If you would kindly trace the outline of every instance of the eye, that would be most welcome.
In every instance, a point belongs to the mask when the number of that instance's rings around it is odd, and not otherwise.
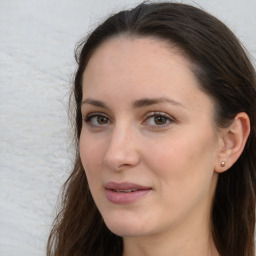
[[[110,120],[105,114],[101,113],[92,113],[88,115],[87,115],[85,119],[84,120],[86,123],[90,125],[95,127],[99,126],[103,126],[109,124],[110,122]]]
[[[166,117],[162,116],[155,116],[154,119],[155,124],[158,125],[163,125],[167,123],[168,119]]]
[[[154,113],[149,113],[146,118],[146,120],[142,123],[144,124],[152,126],[165,126],[175,121],[174,120],[172,117],[165,113],[159,112],[152,112]]]

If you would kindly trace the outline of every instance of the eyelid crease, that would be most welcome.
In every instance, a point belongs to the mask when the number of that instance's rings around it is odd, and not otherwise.
[[[164,112],[160,111],[151,111],[147,113],[146,116],[163,116],[171,118],[169,119],[174,119],[172,116]]]
[[[90,112],[92,113],[88,113],[83,119],[86,121],[88,121],[90,118],[100,116],[108,118],[110,120],[109,116],[104,113],[100,112]]]

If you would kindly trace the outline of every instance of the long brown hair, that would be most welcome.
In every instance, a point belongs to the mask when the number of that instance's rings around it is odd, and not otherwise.
[[[192,64],[192,70],[195,74],[203,91],[209,95],[215,101],[216,117],[216,124],[220,127],[224,127],[231,122],[237,113],[246,112],[250,118],[251,126],[251,132],[242,155],[234,165],[227,171],[219,175],[215,196],[212,205],[211,224],[212,234],[217,250],[221,256],[254,256],[254,241],[256,176],[255,174],[256,160],[256,79],[255,70],[242,46],[234,35],[223,23],[204,11],[189,5],[174,3],[143,3],[131,10],[123,11],[113,15],[100,25],[86,38],[80,44],[77,49],[76,59],[78,64],[72,94],[75,104],[75,125],[76,143],[78,144],[80,136],[82,121],[80,106],[82,98],[82,77],[88,61],[96,49],[107,39],[123,35],[145,37],[154,37],[176,46],[183,51]],[[56,218],[48,241],[47,256],[85,256],[122,255],[122,239],[109,231],[105,225],[99,212],[96,207],[89,190],[85,172],[82,166],[77,145],[77,155],[73,171],[64,185],[62,205],[60,212]]]

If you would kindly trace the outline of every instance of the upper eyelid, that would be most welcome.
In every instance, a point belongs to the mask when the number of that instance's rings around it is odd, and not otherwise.
[[[83,113],[82,111],[82,116],[85,118],[93,116],[105,116],[109,118],[109,115],[103,112],[97,111],[91,111],[87,113]]]
[[[161,111],[150,111],[145,115],[166,115],[172,117],[170,115],[165,112]]]
[[[91,112],[87,114],[86,113],[86,117],[95,116],[99,115],[100,116],[104,116],[108,117],[108,115],[103,112]]]
[[[172,115],[165,113],[167,112],[157,111],[152,111],[148,113],[147,112],[146,117],[159,116],[163,116],[168,118],[172,120],[176,120],[175,119]]]
[[[83,119],[86,121],[88,121],[88,119],[99,116],[102,116],[108,118],[111,123],[111,118],[106,114],[103,112],[92,112],[90,113],[89,113],[85,115],[84,115]]]

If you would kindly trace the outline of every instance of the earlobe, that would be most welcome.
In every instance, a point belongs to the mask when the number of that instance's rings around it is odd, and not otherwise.
[[[232,123],[229,127],[223,129],[221,134],[219,152],[218,158],[215,165],[215,171],[219,173],[223,172],[227,170],[235,163],[242,153],[244,149],[247,139],[250,133],[250,120],[248,116],[245,112],[242,112],[237,114]]]

